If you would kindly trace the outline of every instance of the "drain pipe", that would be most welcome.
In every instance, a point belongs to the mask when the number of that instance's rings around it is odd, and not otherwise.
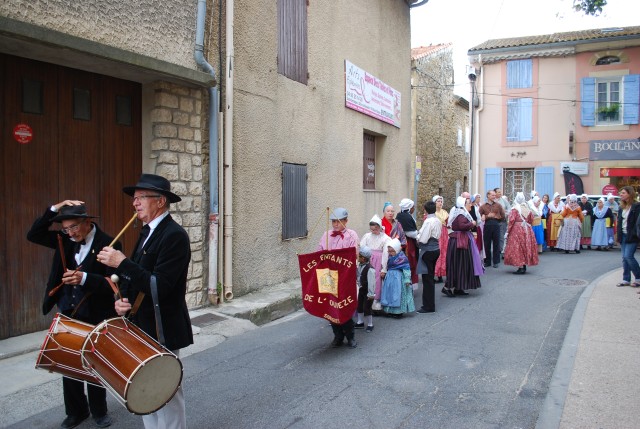
[[[210,304],[218,305],[218,294],[217,290],[218,276],[218,208],[219,204],[218,197],[218,121],[219,100],[217,84],[215,82],[213,87],[208,88],[209,96],[209,180],[210,202],[209,225],[209,260],[208,297]],[[216,78],[215,70],[204,58],[204,42],[206,7],[206,0],[198,0],[197,9],[196,38],[194,53],[194,58],[199,67]]]
[[[233,299],[232,277],[232,267],[233,255],[232,251],[233,229],[232,178],[233,152],[233,101],[234,79],[234,48],[233,41],[234,19],[234,0],[226,0],[226,77],[225,94],[226,110],[224,128],[224,203],[225,210],[224,215],[224,253],[225,257],[224,264],[224,299],[229,300]]]

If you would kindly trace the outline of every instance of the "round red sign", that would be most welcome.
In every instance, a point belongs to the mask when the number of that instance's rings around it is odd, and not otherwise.
[[[609,185],[605,185],[602,189],[602,194],[605,195],[606,195],[610,193],[615,196],[619,195],[618,194],[618,190],[615,185],[611,184],[607,184]]]
[[[33,137],[33,133],[31,128],[28,124],[20,123],[15,126],[13,130],[14,139],[21,144],[25,144],[30,142]]]

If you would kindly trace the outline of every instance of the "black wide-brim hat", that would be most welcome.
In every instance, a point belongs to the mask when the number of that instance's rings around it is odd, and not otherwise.
[[[181,202],[181,198],[177,195],[171,192],[170,182],[165,178],[161,176],[153,174],[142,174],[137,184],[133,186],[124,187],[123,190],[127,195],[134,196],[135,191],[138,189],[153,190],[167,197],[170,203]]]
[[[60,222],[65,220],[81,218],[85,219],[90,218],[97,218],[97,216],[88,215],[86,209],[85,205],[72,205],[70,206],[64,206],[59,209],[58,215],[51,219],[53,223],[54,222]]]

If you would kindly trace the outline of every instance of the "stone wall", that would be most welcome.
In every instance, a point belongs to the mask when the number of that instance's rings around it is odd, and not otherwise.
[[[452,53],[450,48],[440,50],[413,60],[412,68],[414,105],[414,126],[416,154],[422,157],[422,172],[418,192],[418,202],[420,206],[437,194],[444,196],[444,206],[448,211],[455,203],[457,181],[461,192],[468,190],[469,157],[465,150],[465,137],[469,122],[468,112],[465,108],[466,103],[460,103],[460,98],[455,96],[453,92],[454,77],[453,70]],[[462,130],[462,145],[458,146],[458,129]]]
[[[175,220],[184,227],[189,235],[191,244],[191,263],[189,268],[186,299],[189,308],[203,304],[206,294],[205,278],[207,267],[205,256],[207,247],[206,195],[203,186],[205,182],[203,175],[207,173],[203,160],[202,150],[204,129],[203,112],[203,91],[165,82],[155,82],[154,87],[154,99],[150,117],[150,126],[152,130],[151,152],[150,156],[155,162],[155,173],[167,178],[171,183],[172,191],[181,197],[182,201],[172,205],[171,213]]]

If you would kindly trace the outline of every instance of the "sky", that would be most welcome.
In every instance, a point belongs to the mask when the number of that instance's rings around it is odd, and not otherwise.
[[[469,84],[467,78],[467,50],[487,40],[509,37],[517,37],[596,28],[640,26],[640,16],[637,12],[640,8],[639,0],[609,0],[601,15],[597,17],[587,16],[572,9],[573,0],[431,0],[425,5],[411,9],[411,47],[453,42],[454,69],[456,85],[454,89],[454,93],[469,99]]]

